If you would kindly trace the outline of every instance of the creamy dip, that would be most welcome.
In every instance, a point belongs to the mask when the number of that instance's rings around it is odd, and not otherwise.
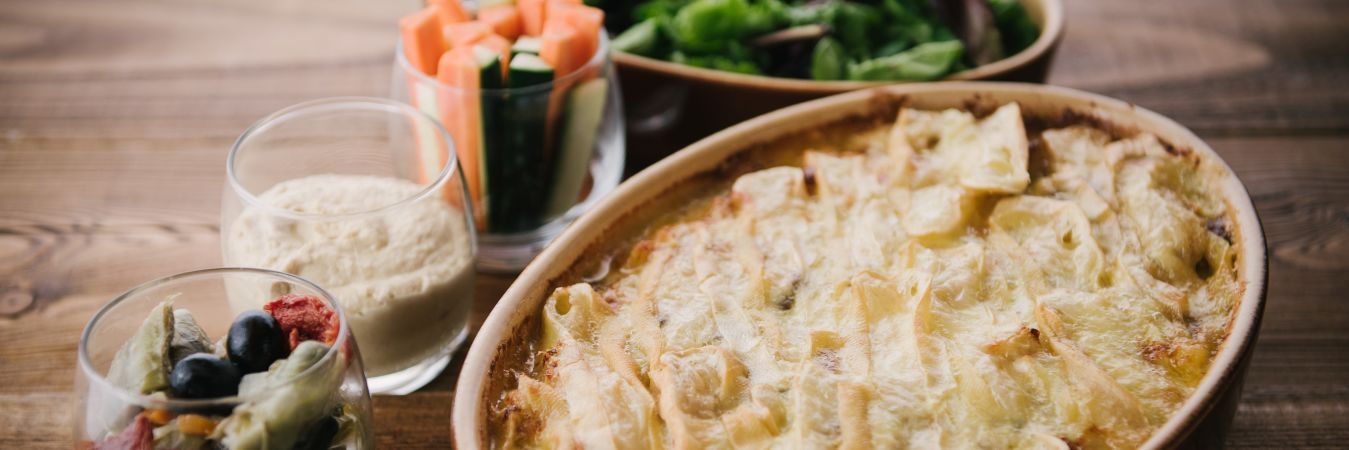
[[[278,270],[304,277],[335,295],[362,350],[367,375],[376,376],[397,372],[443,353],[465,329],[472,296],[473,277],[471,245],[463,216],[435,193],[403,203],[398,203],[417,196],[425,187],[406,180],[388,177],[325,174],[279,182],[257,198],[267,207],[246,207],[225,231],[224,253],[226,264]],[[231,289],[230,302],[237,309],[254,308],[279,292],[255,293]],[[294,216],[278,214],[274,209],[289,211]]]

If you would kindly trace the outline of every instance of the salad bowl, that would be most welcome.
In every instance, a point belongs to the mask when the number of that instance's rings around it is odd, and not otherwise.
[[[899,81],[824,81],[752,75],[696,67],[615,50],[612,57],[624,90],[624,107],[629,127],[629,168],[642,168],[678,149],[714,132],[764,113],[797,103],[839,93],[903,82]],[[1065,18],[1062,0],[1019,0],[1030,18],[1039,28],[1040,34],[1030,46],[1017,53],[993,62],[950,74],[944,80],[961,81],[989,80],[1044,83],[1055,53],[1062,40]]]

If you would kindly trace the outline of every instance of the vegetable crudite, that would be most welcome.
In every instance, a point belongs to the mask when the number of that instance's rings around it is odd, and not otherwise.
[[[451,133],[468,186],[479,231],[492,234],[524,233],[540,228],[580,201],[588,182],[587,171],[596,143],[609,90],[595,86],[606,85],[601,67],[605,57],[604,11],[575,0],[530,0],[486,2],[473,14],[459,13],[464,7],[454,0],[440,0],[404,17],[399,24],[401,36],[399,62],[415,72],[408,82],[413,105],[441,121]]]
[[[977,439],[1045,446],[1173,447],[1224,426],[1258,327],[1266,277],[1265,244],[1249,195],[1217,154],[1186,129],[1156,114],[1116,100],[1062,88],[998,83],[908,84],[847,94],[790,107],[718,133],[641,172],[565,233],[526,270],[489,315],[467,356],[456,394],[453,426],[458,449],[546,445],[554,439],[611,442],[615,445],[701,447],[719,442],[868,448],[904,444],[941,448]],[[932,405],[950,409],[950,414],[926,414]]]

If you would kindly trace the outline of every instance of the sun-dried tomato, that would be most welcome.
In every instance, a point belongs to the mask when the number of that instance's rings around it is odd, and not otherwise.
[[[316,297],[293,294],[286,294],[264,305],[264,310],[277,320],[284,334],[288,336],[290,349],[294,350],[300,342],[308,340],[317,340],[331,346],[336,340],[339,329],[339,319],[337,313],[328,307],[326,303]]]

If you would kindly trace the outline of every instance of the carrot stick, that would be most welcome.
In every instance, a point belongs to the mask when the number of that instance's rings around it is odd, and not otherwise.
[[[480,86],[479,70],[472,52],[472,47],[465,45],[446,52],[440,59],[437,79],[447,86],[441,93],[441,113],[442,121],[451,134],[459,161],[474,207],[476,225],[481,229],[485,229],[486,214],[483,205],[483,191],[480,179],[479,143],[481,126],[479,90]]]
[[[441,26],[470,21],[472,19],[459,0],[429,0],[428,4],[439,8],[438,13],[438,17],[441,23]]]
[[[445,50],[441,35],[440,25],[437,17],[438,11],[433,7],[429,7],[399,19],[399,26],[406,58],[413,67],[430,76],[435,75],[440,57]]]
[[[544,11],[545,9],[545,19],[552,18],[555,11],[569,6],[580,6],[584,5],[583,0],[544,0],[545,4]]]
[[[541,47],[539,56],[553,67],[555,71],[555,78],[561,78],[571,73],[585,63],[586,58],[582,55],[585,38],[570,24],[561,20],[549,20],[541,36]]]
[[[549,21],[560,20],[572,26],[580,35],[585,44],[579,51],[583,64],[591,58],[598,47],[599,34],[603,26],[604,16],[603,10],[583,5],[579,1],[565,0],[548,0],[546,17]]]
[[[446,48],[453,50],[463,47],[467,47],[477,43],[488,35],[492,34],[490,27],[483,23],[475,22],[464,22],[445,25],[442,30],[443,35]]]
[[[523,27],[523,34],[531,36],[540,36],[545,25],[545,16],[546,0],[517,0],[516,5],[518,9]]]
[[[497,34],[512,42],[521,35],[523,26],[519,10],[513,5],[499,5],[480,10],[477,16],[477,20],[486,24]]]

